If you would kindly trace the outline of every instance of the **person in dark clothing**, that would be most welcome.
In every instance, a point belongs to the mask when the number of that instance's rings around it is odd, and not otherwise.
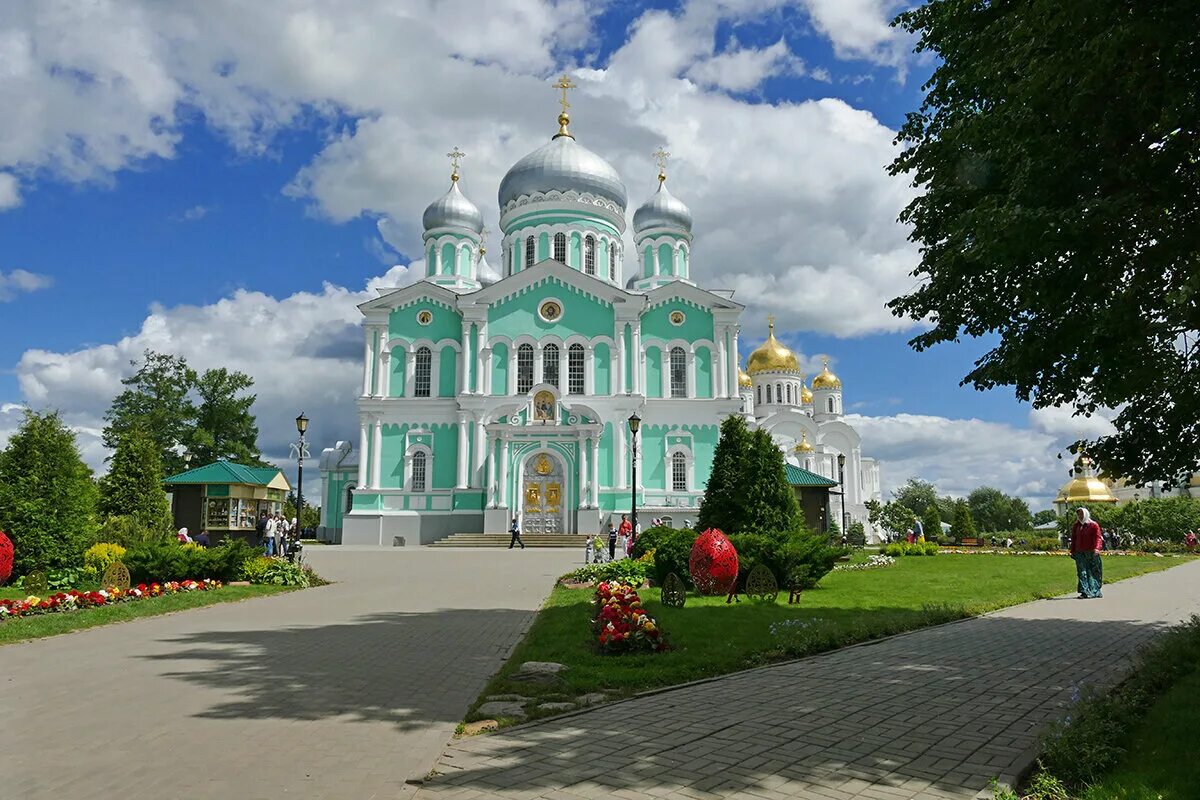
[[[518,522],[518,518],[514,516],[510,528],[510,532],[511,536],[509,548],[507,549],[513,549],[514,545],[519,544],[522,550],[526,548],[520,537],[520,527]]]
[[[610,562],[615,560],[616,545],[618,532],[610,521],[608,532],[608,538],[609,560]],[[622,532],[630,525],[624,515],[622,515]]]
[[[210,540],[208,532],[206,530],[202,530],[194,539],[194,543],[202,547],[207,548],[210,546]]]

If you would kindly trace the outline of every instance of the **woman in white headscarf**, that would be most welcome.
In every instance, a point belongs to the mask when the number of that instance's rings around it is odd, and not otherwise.
[[[1088,509],[1081,507],[1076,512],[1077,519],[1072,528],[1070,553],[1076,564],[1078,581],[1079,599],[1102,597],[1101,589],[1103,581],[1101,553],[1103,542],[1101,527],[1092,519]]]
[[[192,541],[187,527],[181,527],[177,533],[177,540],[180,544],[189,543]]]

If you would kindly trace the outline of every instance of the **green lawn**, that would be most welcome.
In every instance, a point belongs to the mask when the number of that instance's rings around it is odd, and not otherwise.
[[[1152,705],[1145,718],[1130,736],[1130,748],[1117,767],[1105,779],[1089,788],[1083,800],[1193,800],[1200,795],[1200,761],[1197,757],[1197,742],[1200,738],[1200,671],[1195,671],[1178,682]]]
[[[593,650],[590,634],[592,589],[567,589],[557,585],[523,641],[480,696],[515,693],[543,702],[565,700],[598,690],[618,697],[831,649],[843,645],[952,620],[1035,599],[1074,591],[1074,564],[1064,556],[942,555],[900,558],[895,565],[879,569],[830,573],[816,589],[804,592],[798,605],[788,607],[786,591],[775,604],[760,604],[744,598],[739,605],[726,606],[723,598],[689,597],[685,608],[662,607],[657,588],[640,592],[648,613],[665,629],[674,648],[670,653],[604,656]],[[565,686],[542,688],[506,680],[522,662],[532,660],[566,663]],[[1113,581],[1179,564],[1181,559],[1146,556],[1114,556],[1105,558],[1106,579]],[[540,716],[530,703],[531,717]]]
[[[46,614],[0,622],[0,645],[80,630],[97,626],[221,603],[280,593],[292,588],[270,585],[252,585],[248,586],[224,586],[217,590],[189,592],[132,602],[68,612]],[[23,598],[28,595],[18,588],[0,587],[0,598]]]

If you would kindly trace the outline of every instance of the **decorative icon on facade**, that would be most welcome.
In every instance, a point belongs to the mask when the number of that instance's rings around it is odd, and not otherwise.
[[[546,390],[542,390],[537,393],[534,398],[534,420],[542,422],[550,422],[555,420],[555,398],[552,392]]]
[[[539,308],[539,315],[544,321],[551,322],[556,322],[562,317],[562,308],[560,304],[554,301],[546,301]]]
[[[418,324],[423,325],[429,325],[433,319],[433,313],[427,309],[419,311],[416,317]]]
[[[669,319],[672,325],[679,326],[685,322],[686,318],[685,314],[682,311],[677,310],[670,312]]]

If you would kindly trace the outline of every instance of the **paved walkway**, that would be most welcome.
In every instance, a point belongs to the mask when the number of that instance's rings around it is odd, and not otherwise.
[[[117,796],[262,799],[393,798],[414,790],[403,781],[433,764],[469,705],[520,638],[555,578],[581,557],[576,551],[313,548],[308,553],[319,571],[341,583],[317,589],[140,620],[37,641],[0,647],[0,729],[4,734],[0,796],[30,800]]]
[[[458,741],[448,749],[436,768],[441,774],[416,793],[423,800],[484,797],[669,799],[738,798],[835,800],[974,797],[993,776],[1007,777],[1030,763],[1038,732],[1048,720],[1063,714],[1078,684],[1111,682],[1121,676],[1138,647],[1160,629],[1200,612],[1200,566],[1200,562],[1106,586],[1104,600],[1055,599],[1035,602],[979,618],[790,663],[729,676],[487,736]]]

